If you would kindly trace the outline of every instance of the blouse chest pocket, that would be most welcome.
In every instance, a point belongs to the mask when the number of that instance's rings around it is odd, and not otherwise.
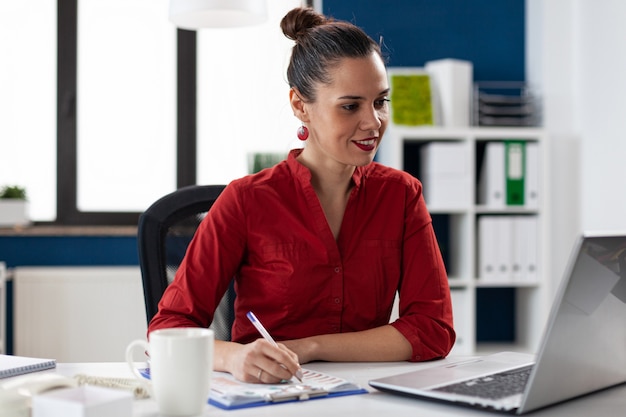
[[[242,274],[249,283],[254,282],[257,290],[265,294],[271,286],[273,298],[281,298],[284,304],[289,305],[294,302],[294,295],[314,291],[320,282],[315,276],[315,271],[324,260],[320,258],[320,254],[315,254],[310,245],[303,242],[274,242],[265,244],[249,252],[247,261],[242,268]]]

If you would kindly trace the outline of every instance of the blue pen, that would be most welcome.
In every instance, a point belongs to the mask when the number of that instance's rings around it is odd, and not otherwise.
[[[252,311],[247,312],[247,316],[250,321],[263,337],[266,340],[278,348],[278,345],[265,328],[257,318]],[[299,368],[295,375],[295,376],[301,383],[303,375]]]

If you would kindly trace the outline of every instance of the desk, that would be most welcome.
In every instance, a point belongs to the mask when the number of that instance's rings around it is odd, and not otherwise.
[[[371,392],[369,394],[349,396],[329,399],[314,400],[298,403],[290,403],[227,411],[207,405],[204,416],[222,416],[237,417],[260,416],[299,416],[306,417],[357,416],[361,417],[376,416],[413,417],[426,416],[430,417],[485,416],[497,415],[488,412],[392,395],[380,392],[368,386],[367,381],[371,379],[409,371],[420,367],[431,366],[440,362],[414,364],[401,362],[397,363],[307,363],[306,368],[312,369],[346,378],[358,383]],[[626,408],[626,383],[622,385],[535,412],[530,415],[539,417],[546,416],[554,417],[563,416],[621,416]],[[109,377],[130,377],[133,376],[125,363],[98,363],[68,364],[60,363],[55,370],[48,371],[70,376],[80,373],[96,376]],[[151,399],[134,401],[133,417],[157,417],[156,404]]]

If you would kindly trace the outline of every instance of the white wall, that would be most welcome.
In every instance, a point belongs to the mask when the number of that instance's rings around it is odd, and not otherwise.
[[[626,162],[626,82],[625,78],[626,50],[622,45],[626,35],[626,26],[621,22],[626,15],[626,2],[620,0],[527,0],[527,80],[541,91],[544,108],[544,125],[549,133],[551,144],[551,207],[553,274],[555,283],[560,280],[575,236],[583,230],[626,229]]]
[[[626,38],[626,26],[624,22],[626,15],[626,3],[622,0],[579,1],[580,60],[581,76],[581,127],[583,163],[583,192],[582,219],[584,227],[596,229],[626,228],[626,61],[626,50],[623,43]]]

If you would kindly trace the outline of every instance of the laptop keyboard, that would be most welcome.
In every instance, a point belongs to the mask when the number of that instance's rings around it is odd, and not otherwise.
[[[436,391],[451,393],[488,399],[496,400],[523,393],[523,392],[532,369],[532,365],[526,367],[465,381],[434,389]]]

